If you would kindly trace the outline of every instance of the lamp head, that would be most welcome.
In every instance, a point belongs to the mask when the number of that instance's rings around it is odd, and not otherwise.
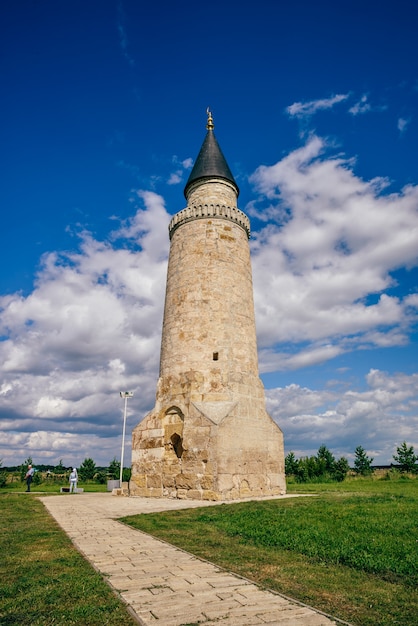
[[[132,398],[134,394],[132,391],[121,391],[120,393],[120,397],[123,398]]]

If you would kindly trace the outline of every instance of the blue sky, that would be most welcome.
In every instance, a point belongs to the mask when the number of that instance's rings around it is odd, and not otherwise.
[[[416,325],[418,301],[418,49],[413,0],[393,2],[277,2],[145,3],[132,0],[14,1],[0,6],[2,108],[0,201],[2,206],[0,297],[0,457],[5,465],[20,463],[30,454],[35,463],[79,464],[89,455],[100,465],[120,456],[123,408],[118,390],[131,388],[136,393],[129,403],[125,460],[130,457],[130,431],[153,405],[158,369],[170,216],[185,207],[183,187],[205,136],[206,107],[213,111],[217,139],[241,190],[238,205],[252,220],[251,244],[260,367],[269,412],[284,431],[286,450],[301,456],[315,453],[321,444],[352,461],[355,447],[361,444],[378,464],[388,463],[403,439],[418,449],[418,378]]]

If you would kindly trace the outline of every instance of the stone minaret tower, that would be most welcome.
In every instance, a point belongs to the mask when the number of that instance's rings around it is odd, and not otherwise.
[[[259,377],[249,243],[250,225],[248,217],[236,207],[239,190],[215,137],[212,116],[208,109],[207,134],[185,188],[187,206],[173,217],[169,225],[170,247],[162,338],[160,368],[155,407],[133,431],[131,494],[143,496],[214,500],[225,500],[283,494],[285,490],[283,435],[266,411],[263,385]]]

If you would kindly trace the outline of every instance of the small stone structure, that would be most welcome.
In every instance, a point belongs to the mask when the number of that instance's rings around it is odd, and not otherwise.
[[[214,135],[212,115],[208,112],[207,134],[185,189],[187,207],[174,215],[169,226],[170,248],[162,338],[160,368],[155,407],[133,431],[131,495],[211,500],[225,500],[285,494],[283,434],[265,410],[264,386],[259,378],[249,243],[250,225],[248,217],[235,206],[239,191]]]

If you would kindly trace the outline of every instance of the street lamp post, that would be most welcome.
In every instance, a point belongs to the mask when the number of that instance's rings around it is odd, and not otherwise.
[[[129,391],[120,391],[120,397],[124,399],[124,415],[123,422],[122,445],[121,453],[120,474],[120,488],[122,488],[123,469],[124,457],[125,435],[126,426],[127,410],[127,403],[128,399],[133,397],[133,392]]]

